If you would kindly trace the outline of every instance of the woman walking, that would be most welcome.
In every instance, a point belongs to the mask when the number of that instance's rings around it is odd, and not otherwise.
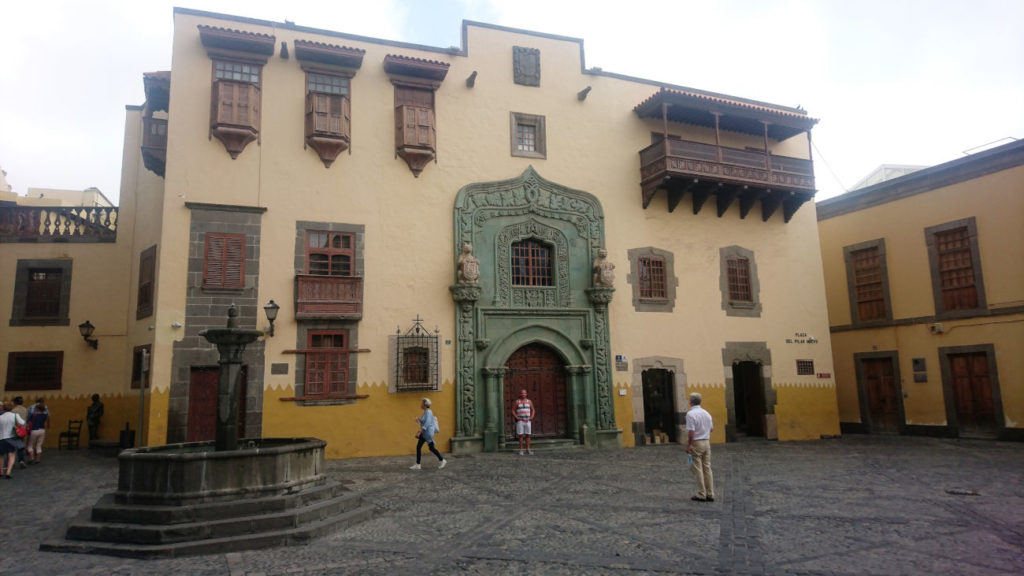
[[[438,468],[441,469],[445,467],[447,462],[435,447],[434,436],[439,430],[437,419],[430,409],[431,401],[427,398],[422,398],[421,407],[423,414],[414,420],[420,425],[420,429],[415,433],[418,440],[416,451],[416,463],[409,469],[416,470],[421,470],[421,453],[423,445],[427,444],[430,450],[438,459],[440,463]]]
[[[43,443],[45,438],[46,430],[49,426],[49,413],[43,398],[39,398],[32,411],[28,419],[30,433],[28,439],[28,447],[27,452],[30,463],[40,464]]]
[[[0,468],[0,472],[5,479],[10,479],[15,462],[18,446],[21,442],[16,433],[15,426],[24,426],[26,421],[13,411],[7,411],[0,414],[0,458],[2,458],[2,468]],[[4,406],[3,408],[6,410],[14,406]]]

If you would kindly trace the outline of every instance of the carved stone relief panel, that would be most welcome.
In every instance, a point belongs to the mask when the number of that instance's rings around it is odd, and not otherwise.
[[[514,83],[527,86],[540,86],[540,53],[539,49],[513,46]]]

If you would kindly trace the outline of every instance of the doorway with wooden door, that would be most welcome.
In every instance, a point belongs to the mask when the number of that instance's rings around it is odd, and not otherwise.
[[[867,431],[878,434],[898,435],[904,423],[901,412],[900,387],[897,379],[896,361],[893,357],[859,358],[864,407],[866,411],[864,421]]]
[[[553,349],[543,344],[533,343],[520,348],[508,358],[504,380],[504,435],[506,443],[517,440],[512,412],[521,390],[525,390],[535,409],[535,416],[531,426],[533,439],[564,438],[569,436],[566,372],[564,363]]]
[[[1001,402],[994,358],[994,347],[986,345],[940,348],[940,356],[943,361],[943,386],[946,399],[948,423],[960,437],[997,438],[1004,427]]]
[[[186,442],[202,442],[215,440],[218,421],[217,412],[220,366],[192,366],[190,372],[188,407],[188,421]],[[245,409],[247,386],[246,368],[243,366],[240,373],[238,393],[239,403],[237,422],[238,438],[245,438]]]

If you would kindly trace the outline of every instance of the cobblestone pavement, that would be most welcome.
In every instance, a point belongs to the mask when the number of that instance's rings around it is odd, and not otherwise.
[[[60,537],[68,520],[116,488],[116,459],[81,451],[46,452],[43,464],[14,472],[14,479],[0,481],[0,574],[229,574],[235,576],[360,574],[591,575],[690,574],[897,574],[980,575],[1024,574],[1024,445],[986,441],[848,436],[841,439],[787,443],[751,441],[712,446],[717,499],[714,503],[692,502],[693,486],[682,447],[673,445],[609,451],[579,450],[538,453],[533,456],[494,454],[452,457],[445,470],[436,470],[436,460],[426,457],[423,471],[409,471],[412,456],[328,461],[327,471],[378,507],[374,518],[301,546],[152,561],[37,551],[39,542]]]

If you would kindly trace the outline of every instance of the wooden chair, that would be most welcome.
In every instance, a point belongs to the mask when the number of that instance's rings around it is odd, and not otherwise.
[[[60,432],[58,440],[58,450],[62,449],[66,447],[69,449],[78,449],[79,447],[80,432],[83,424],[83,420],[72,420],[68,422],[68,428],[66,431]]]

